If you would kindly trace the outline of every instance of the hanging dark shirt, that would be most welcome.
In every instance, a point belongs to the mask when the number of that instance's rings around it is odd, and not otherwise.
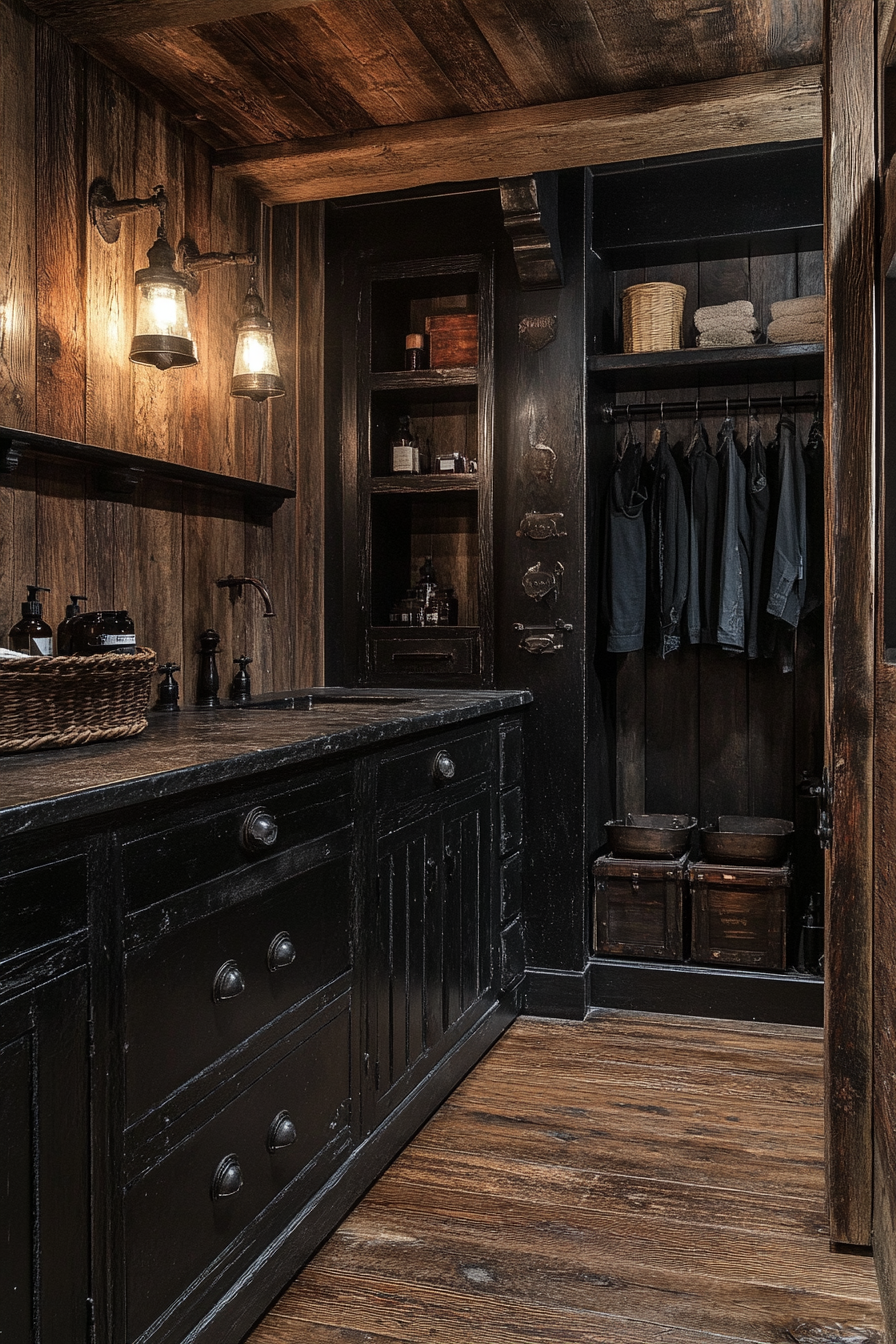
[[[717,452],[720,474],[720,524],[721,530],[717,642],[730,653],[743,652],[747,645],[750,605],[750,524],[747,507],[746,471],[735,444],[733,421],[728,416],[719,431]]]
[[[806,592],[805,554],[806,550],[806,480],[803,459],[796,446],[794,422],[787,418],[781,418],[778,429],[779,469],[780,486],[770,584],[767,606],[768,613],[794,629],[798,623]]]
[[[705,427],[701,421],[696,421],[691,441],[683,457],[681,474],[688,508],[689,540],[689,576],[686,610],[686,628],[689,641],[693,644],[715,642],[715,557],[719,478],[718,462],[711,451]]]
[[[655,450],[646,470],[649,482],[648,545],[648,569],[652,614],[657,652],[664,658],[679,648],[681,619],[688,590],[689,570],[689,528],[684,489],[679,471],[671,452],[666,425],[662,425],[655,435]]]
[[[761,579],[771,498],[765,446],[762,441],[760,426],[757,420],[751,417],[749,429],[746,470],[747,476],[747,500],[750,523],[750,597],[747,648],[748,657],[755,660],[759,655],[759,628],[762,586]]]
[[[616,452],[613,472],[608,493],[607,526],[607,545],[604,569],[604,615],[609,628],[607,651],[617,653],[625,653],[642,649],[644,638],[647,579],[647,539],[644,510],[647,495],[641,480],[643,448],[629,430]]]
[[[824,442],[821,424],[816,418],[812,423],[807,441],[803,449],[803,458],[806,481],[806,548],[805,559],[806,581],[802,612],[803,617],[823,604],[824,596],[824,546],[825,524],[824,491]]]

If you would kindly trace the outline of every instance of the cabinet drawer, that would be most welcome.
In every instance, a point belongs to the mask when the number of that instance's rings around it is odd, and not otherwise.
[[[378,772],[377,801],[379,807],[387,807],[397,802],[436,794],[447,785],[461,783],[488,771],[492,756],[492,739],[488,729],[482,729],[462,736],[431,739],[425,747],[391,753],[381,761]]]
[[[206,808],[182,824],[157,822],[152,832],[121,844],[125,897],[128,910],[137,910],[252,863],[258,859],[315,839],[350,823],[350,772],[338,771],[285,789],[245,792],[225,810]],[[260,845],[254,852],[247,848],[242,826],[256,808],[273,817],[278,831],[272,845]]]
[[[129,1188],[125,1200],[125,1225],[128,1340],[138,1337],[234,1241],[279,1193],[292,1186],[282,1221],[285,1225],[330,1176],[344,1155],[350,1120],[350,1015],[346,1003],[308,1035],[308,1027],[295,1033],[296,1046],[272,1068]],[[292,1137],[281,1113],[285,1112],[296,1136],[282,1148],[273,1145]]]
[[[31,951],[35,951],[86,928],[88,917],[87,865],[85,855],[77,855],[63,860],[31,868],[0,879],[0,964]]]
[[[350,860],[347,853],[283,882],[265,894],[226,908],[127,954],[125,977],[127,1115],[132,1121],[269,1022],[350,968],[350,921],[351,899]]]
[[[375,675],[401,679],[408,676],[433,676],[441,678],[453,675],[476,675],[481,670],[478,639],[446,636],[435,638],[372,638],[372,664]]]

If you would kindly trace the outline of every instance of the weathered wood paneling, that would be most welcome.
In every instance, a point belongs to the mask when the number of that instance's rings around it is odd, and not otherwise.
[[[16,0],[0,0],[0,423],[279,484],[294,485],[297,454],[297,294],[295,280],[296,209],[286,209],[272,232],[269,212],[241,185],[212,173],[208,150],[147,97],[69,44]],[[300,574],[295,563],[296,504],[289,500],[269,524],[253,524],[231,498],[197,495],[170,484],[142,483],[132,503],[98,498],[86,471],[51,459],[27,460],[15,476],[0,478],[0,635],[17,620],[26,582],[50,586],[44,614],[55,627],[71,592],[86,592],[90,606],[128,605],[142,641],[183,667],[184,698],[192,699],[198,632],[220,618],[222,685],[231,679],[230,658],[244,651],[253,655],[253,686],[259,690],[321,680],[320,601],[307,602],[303,585],[318,571],[322,512],[317,497],[302,521],[312,561]],[[198,367],[164,373],[128,362],[134,307],[134,275],[155,235],[154,211],[124,221],[118,244],[109,246],[88,223],[87,186],[97,176],[109,177],[120,196],[147,194],[161,181],[170,195],[169,236],[174,244],[187,232],[202,250],[245,250],[264,244],[260,281],[276,320],[288,396],[262,406],[229,396],[234,324],[247,283],[246,269],[228,268],[206,274],[190,309],[200,360]],[[267,622],[251,589],[234,605],[211,582],[231,570],[258,574],[273,586],[278,619]],[[312,301],[303,334],[303,358],[312,368],[322,323],[314,324]],[[312,299],[323,252],[319,248],[306,259],[304,283]],[[308,379],[308,396],[322,396],[321,380]],[[310,480],[319,468],[309,457],[301,465]],[[310,440],[322,451],[308,404]],[[302,640],[296,639],[297,612],[301,614]]]

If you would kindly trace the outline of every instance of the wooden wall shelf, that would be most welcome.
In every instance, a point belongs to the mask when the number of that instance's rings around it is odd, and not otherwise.
[[[242,496],[248,515],[256,522],[268,521],[286,499],[295,497],[294,490],[151,458],[7,427],[0,426],[0,476],[15,473],[24,454],[44,455],[77,462],[92,468],[94,486],[99,496],[123,500],[131,499],[142,479],[160,479],[174,481],[212,491],[235,493]]]
[[[714,349],[687,349],[641,353],[592,355],[588,359],[588,372],[600,375],[610,389],[620,392],[661,388],[785,382],[823,377],[824,348],[822,344],[792,344],[760,345]]]
[[[371,493],[399,494],[436,493],[448,491],[474,491],[479,489],[478,473],[456,474],[447,473],[443,476],[433,475],[416,475],[407,477],[387,476],[372,477],[369,482]]]
[[[372,391],[393,390],[409,393],[443,389],[447,387],[475,387],[479,380],[479,366],[462,366],[449,368],[406,371],[374,372],[369,375],[369,386]]]

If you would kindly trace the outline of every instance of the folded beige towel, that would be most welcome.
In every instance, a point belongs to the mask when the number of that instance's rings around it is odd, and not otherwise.
[[[759,326],[755,319],[743,319],[736,317],[724,316],[717,319],[711,319],[703,318],[698,328],[700,332],[711,333],[721,330],[725,331],[736,330],[744,332],[758,332]]]
[[[710,332],[703,332],[698,335],[697,344],[699,348],[721,348],[735,346],[748,346],[754,344],[754,334],[741,327],[719,327]]]
[[[820,294],[779,301],[771,303],[771,316],[773,320],[802,316],[814,316],[824,313],[825,303],[825,294]]]
[[[698,330],[703,330],[705,322],[715,322],[724,321],[728,323],[751,322],[755,317],[753,304],[747,300],[741,300],[719,305],[701,307],[695,312],[694,320]]]
[[[773,343],[815,343],[824,341],[825,323],[823,317],[802,317],[779,318],[771,322],[767,332],[768,340]]]

